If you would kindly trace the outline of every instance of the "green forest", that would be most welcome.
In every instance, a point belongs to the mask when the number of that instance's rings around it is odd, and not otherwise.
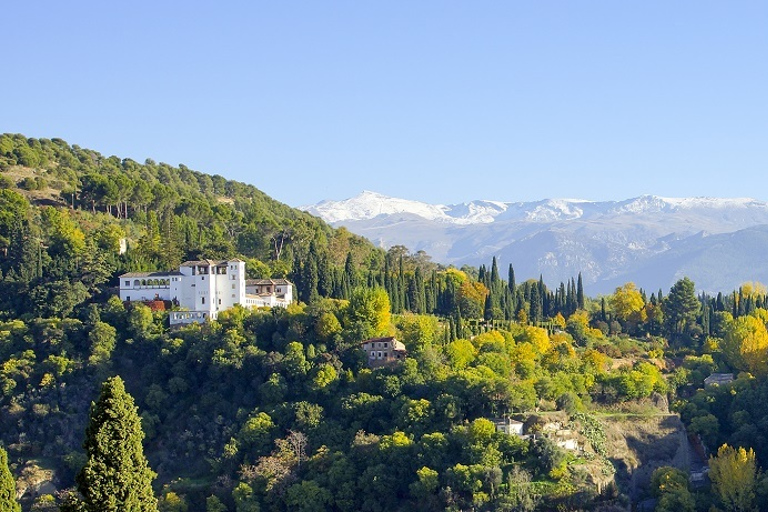
[[[605,296],[589,297],[580,275],[549,288],[543,276],[516,276],[512,262],[457,268],[434,263],[428,255],[398,245],[386,251],[355,235],[271,199],[255,187],[178,166],[106,156],[56,139],[31,139],[14,133],[0,135],[0,511],[101,510],[244,512],[263,511],[439,511],[627,510],[639,506],[658,511],[768,510],[768,479],[759,468],[768,461],[768,295],[763,284],[749,283],[713,296],[697,293],[695,283],[684,277],[667,290],[648,290],[629,282]],[[216,321],[170,328],[167,313],[140,303],[123,303],[117,295],[117,275],[135,271],[167,271],[190,259],[244,259],[249,278],[286,278],[293,283],[298,301],[286,308],[248,310],[237,306],[221,313]],[[376,337],[396,337],[409,351],[404,361],[371,370],[360,342]],[[733,374],[733,381],[706,386],[705,379],[714,373]],[[500,431],[496,423],[520,422],[525,435]]]

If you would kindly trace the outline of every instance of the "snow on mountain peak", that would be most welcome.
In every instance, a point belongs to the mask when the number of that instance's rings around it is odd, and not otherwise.
[[[432,204],[411,200],[395,198],[371,191],[364,191],[357,196],[339,201],[325,200],[315,205],[299,207],[332,223],[368,220],[383,215],[398,215],[409,214],[431,221],[459,225],[486,224],[501,220],[513,220],[537,223],[553,223],[606,215],[643,215],[684,210],[713,210],[720,211],[749,208],[767,210],[766,203],[747,198],[673,198],[645,195],[621,201],[606,201],[600,202],[577,199],[547,199],[539,201],[512,203],[488,200],[479,200],[452,205]]]
[[[301,209],[318,216],[331,223],[354,220],[366,220],[374,218],[380,215],[389,215],[409,213],[431,220],[443,220],[446,216],[444,212],[445,207],[441,205],[434,205],[410,200],[395,198],[369,191],[364,191],[360,194],[350,199],[338,201],[326,200],[312,206],[302,206]]]

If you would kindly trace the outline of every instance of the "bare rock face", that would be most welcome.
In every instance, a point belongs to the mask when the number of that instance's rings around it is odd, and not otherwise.
[[[654,470],[662,466],[672,466],[688,471],[691,461],[690,449],[685,429],[679,417],[674,414],[659,413],[652,415],[616,415],[605,418],[608,456],[616,470],[614,478],[617,486],[635,502],[649,486],[651,476]]]

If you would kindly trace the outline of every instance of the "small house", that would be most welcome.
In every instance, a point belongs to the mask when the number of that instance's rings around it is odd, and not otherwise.
[[[360,343],[367,356],[367,363],[370,368],[375,368],[396,363],[405,359],[407,351],[404,344],[393,337],[371,338]]]
[[[709,387],[715,385],[721,386],[730,383],[734,381],[734,375],[731,373],[713,373],[704,379],[705,387]]]

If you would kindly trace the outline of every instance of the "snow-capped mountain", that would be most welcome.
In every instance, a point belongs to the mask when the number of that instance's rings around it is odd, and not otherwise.
[[[768,203],[746,198],[670,198],[646,195],[621,201],[592,201],[573,199],[549,199],[531,202],[506,202],[485,200],[453,205],[434,205],[416,201],[393,198],[372,192],[364,192],[354,198],[338,201],[326,201],[302,208],[336,226],[342,225],[384,247],[403,244],[412,251],[425,250],[438,262],[455,265],[488,263],[494,255],[502,265],[512,263],[518,276],[526,278],[543,275],[546,281],[556,283],[581,272],[592,293],[609,293],[616,286],[631,280],[648,289],[668,286],[684,275],[693,278],[700,290],[724,291],[746,281],[768,281],[768,266],[760,264],[762,255],[768,254]]]

